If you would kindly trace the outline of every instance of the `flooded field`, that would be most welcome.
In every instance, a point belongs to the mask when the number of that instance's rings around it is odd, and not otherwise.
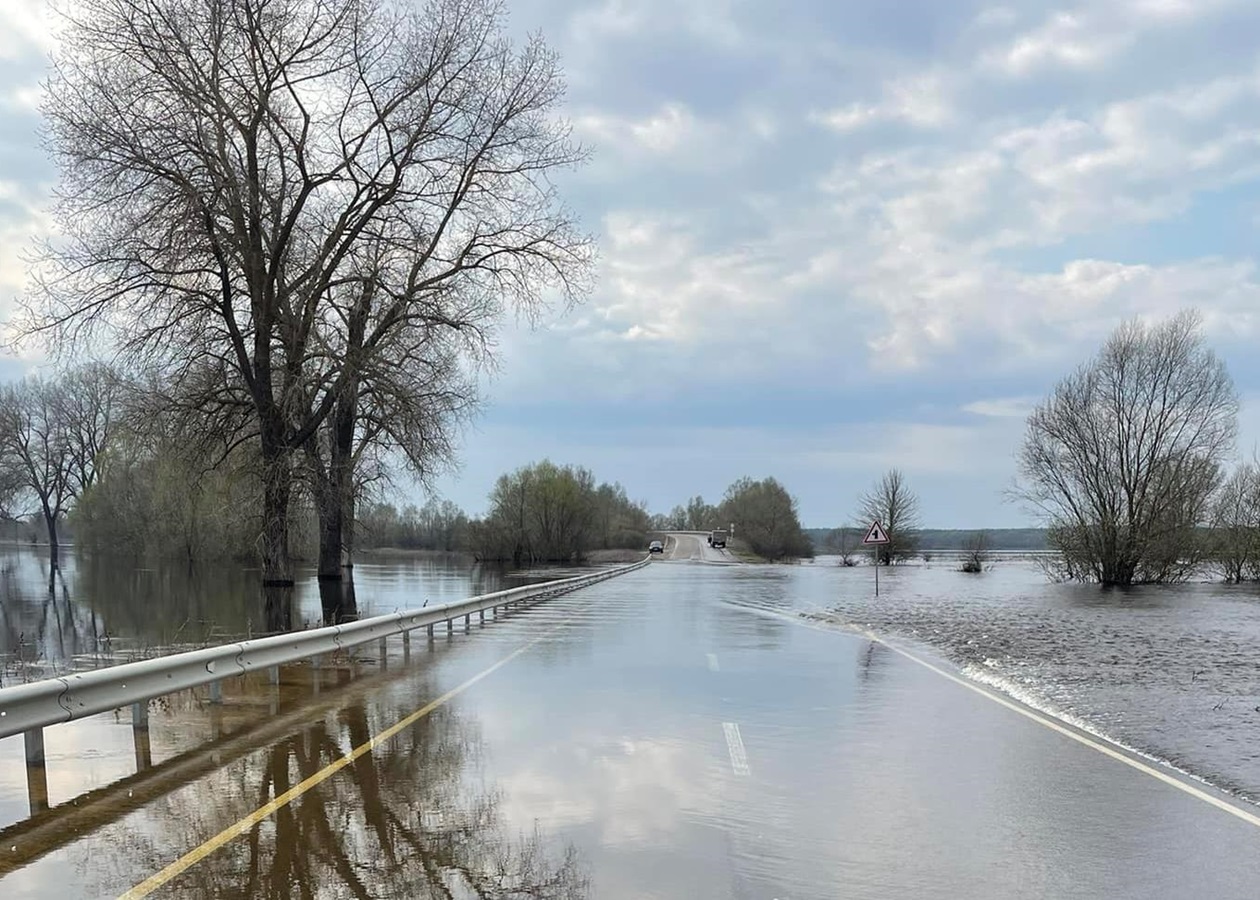
[[[945,559],[881,571],[880,598],[874,598],[872,568],[837,568],[835,559],[819,558],[814,567],[830,567],[836,588],[827,618],[926,645],[955,663],[969,676],[1251,800],[1260,799],[1260,588],[1207,583],[1103,591],[1093,586],[1049,584],[1031,558],[1001,559],[979,576],[957,572],[957,562]]]

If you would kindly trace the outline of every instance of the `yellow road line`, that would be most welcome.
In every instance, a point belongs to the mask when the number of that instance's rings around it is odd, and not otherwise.
[[[527,643],[481,672],[412,713],[292,788],[279,795],[262,807],[216,835],[121,896],[119,900],[136,900],[147,896],[226,844],[244,833],[294,800],[317,786],[348,765],[485,678],[554,633],[556,628]]]
[[[1004,698],[978,684],[957,676],[902,649],[863,629],[865,636],[909,660],[1045,727],[1205,802],[1254,826],[1260,827],[1260,816],[1237,806],[1155,767],[1108,744],[1102,739],[1096,739],[1023,705]]]

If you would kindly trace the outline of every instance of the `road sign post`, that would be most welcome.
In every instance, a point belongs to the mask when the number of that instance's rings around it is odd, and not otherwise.
[[[865,537],[862,541],[863,545],[872,545],[874,549],[875,569],[875,597],[879,597],[879,570],[881,563],[879,549],[879,545],[890,543],[889,535],[877,519],[871,524]]]

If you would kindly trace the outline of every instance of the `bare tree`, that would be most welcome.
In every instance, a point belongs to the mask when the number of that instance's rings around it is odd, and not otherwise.
[[[10,482],[37,505],[46,527],[53,569],[57,567],[59,559],[58,525],[75,492],[75,462],[57,383],[33,375],[20,382],[5,386],[0,393],[0,454]]]
[[[402,459],[406,468],[421,484],[430,485],[433,477],[455,459],[455,430],[469,418],[476,406],[476,387],[461,369],[457,347],[439,345],[443,337],[439,331],[428,340],[433,345],[394,359],[390,365],[367,366],[338,399],[328,417],[303,448],[319,525],[318,575],[322,579],[338,578],[353,565],[354,510],[365,483],[375,474],[386,475],[393,459]],[[346,355],[347,361],[360,358],[354,353]]]
[[[1205,549],[1198,528],[1207,521],[1210,500],[1221,479],[1221,465],[1231,451],[1235,440],[1238,399],[1224,363],[1203,343],[1196,314],[1185,312],[1157,326],[1132,321],[1117,328],[1095,359],[1064,379],[1031,415],[1018,459],[1019,477],[1015,494],[1043,516],[1049,526],[1049,544],[1058,552],[1059,577],[1111,585],[1184,580],[1195,570]]]
[[[430,0],[420,12],[387,0],[80,0],[65,19],[43,109],[62,171],[58,217],[61,230],[26,327],[68,343],[106,332],[129,359],[161,371],[175,394],[196,405],[248,403],[248,430],[257,442],[262,484],[261,549],[264,582],[291,583],[288,519],[296,455],[342,403],[357,408],[368,373],[391,364],[406,372],[424,344],[416,335],[447,328],[486,354],[494,325],[510,308],[532,317],[553,288],[570,301],[584,290],[590,241],[576,231],[548,176],[584,157],[556,112],[564,90],[556,58],[538,38],[517,49],[503,36],[504,5],[496,0]],[[224,383],[203,380],[218,370]]]
[[[889,536],[889,543],[877,546],[877,559],[880,564],[889,565],[911,559],[918,552],[918,531],[921,527],[919,499],[909,488],[901,471],[895,467],[883,475],[879,482],[861,497],[856,518],[868,525],[873,521],[879,521]]]
[[[840,564],[845,567],[854,567],[857,563],[856,555],[860,545],[862,534],[855,526],[843,526],[828,532],[823,541],[823,546],[828,551],[834,553],[840,557]]]
[[[973,574],[982,572],[990,558],[989,537],[986,531],[981,530],[971,533],[964,542],[962,562],[960,566],[960,571]]]
[[[1240,583],[1260,574],[1260,469],[1254,464],[1245,464],[1237,468],[1221,485],[1211,504],[1211,561],[1228,583]]]

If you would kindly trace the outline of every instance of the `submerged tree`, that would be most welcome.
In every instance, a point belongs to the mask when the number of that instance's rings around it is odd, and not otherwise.
[[[1237,468],[1221,485],[1211,504],[1210,522],[1211,526],[1210,551],[1211,562],[1228,583],[1237,583],[1260,576],[1260,469],[1254,464],[1245,464]]]
[[[813,547],[800,525],[796,501],[776,479],[770,477],[758,482],[745,476],[730,485],[717,512],[718,520],[736,525],[736,536],[747,544],[754,553],[770,560],[814,556]]]
[[[860,498],[857,517],[867,528],[872,521],[878,521],[886,531],[889,543],[877,546],[877,559],[880,564],[887,565],[904,561],[913,557],[918,551],[918,532],[920,528],[919,498],[909,489],[901,470],[894,468],[885,473],[875,485]]]
[[[987,531],[981,530],[970,533],[963,544],[963,558],[959,570],[965,573],[977,574],[983,571],[991,556],[989,537]]]
[[[1051,395],[1029,417],[1025,440],[1018,457],[1019,482],[1015,492],[1049,523],[1049,546],[1058,553],[1058,577],[1110,585],[1184,580],[1201,561],[1206,548],[1199,529],[1208,519],[1210,500],[1221,479],[1221,465],[1234,446],[1238,400],[1224,363],[1203,343],[1196,314],[1184,313],[1156,326],[1133,321],[1118,327],[1095,358],[1059,383]]]
[[[400,377],[424,358],[420,336],[447,328],[479,347],[507,310],[535,314],[552,286],[570,300],[582,290],[589,245],[559,201],[549,175],[583,158],[556,112],[564,90],[555,55],[537,38],[517,49],[503,36],[504,5],[496,0],[430,0],[421,10],[386,0],[81,0],[66,14],[43,109],[62,174],[57,217],[61,231],[25,328],[68,347],[106,331],[129,360],[161,372],[173,393],[205,406],[246,402],[262,480],[261,551],[265,582],[291,582],[288,517],[298,454],[343,403],[358,411],[368,373],[389,370],[413,390]],[[219,385],[201,379],[213,370],[223,373]]]
[[[50,379],[35,375],[0,388],[0,484],[6,488],[15,503],[27,497],[45,523],[53,568],[59,563],[59,525],[73,504],[93,485],[113,422],[119,383],[110,368],[91,363]]]

